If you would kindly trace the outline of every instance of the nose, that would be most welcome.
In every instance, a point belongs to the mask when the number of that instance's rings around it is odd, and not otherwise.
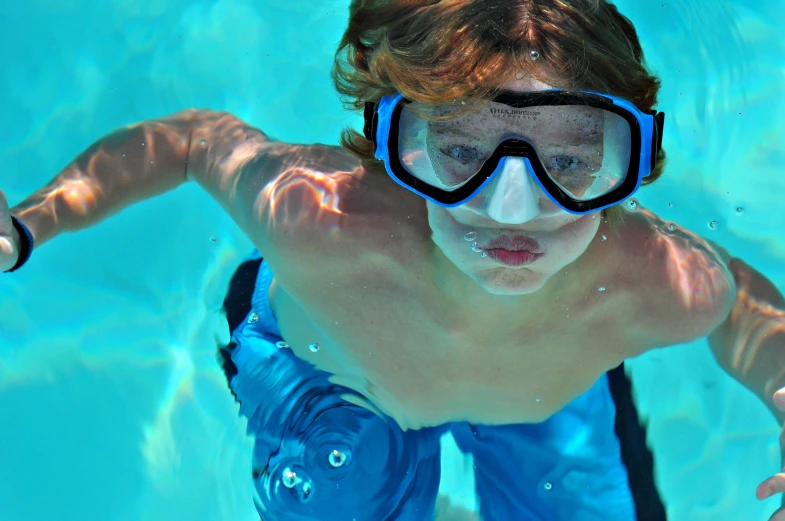
[[[484,188],[485,196],[484,210],[488,217],[498,222],[508,224],[520,224],[528,222],[538,216],[541,212],[540,203],[542,192],[524,158],[518,157],[505,157],[500,161],[496,174],[491,183]]]

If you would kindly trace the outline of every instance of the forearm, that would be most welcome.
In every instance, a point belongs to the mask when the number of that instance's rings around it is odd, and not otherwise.
[[[188,176],[191,135],[207,112],[201,111],[185,111],[164,119],[152,120],[118,130],[100,139],[81,154],[46,185],[11,209],[11,213],[24,222],[30,229],[38,246],[65,231],[76,231],[90,226],[138,201],[161,194],[176,187],[185,181]]]
[[[737,291],[735,304],[728,318],[708,338],[716,359],[726,372],[759,397],[776,418],[781,422],[785,421],[785,415],[778,410],[772,399],[774,392],[785,386],[785,300],[777,289],[767,278],[739,259],[733,259],[730,265],[736,279]]]

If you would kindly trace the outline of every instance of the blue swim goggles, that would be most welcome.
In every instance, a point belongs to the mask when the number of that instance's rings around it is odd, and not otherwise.
[[[464,100],[438,105],[413,102],[398,94],[383,97],[377,103],[366,103],[364,134],[374,145],[375,157],[384,162],[388,174],[401,186],[443,207],[458,206],[475,196],[504,169],[508,158],[521,157],[538,184],[554,203],[569,213],[584,214],[614,206],[631,195],[640,187],[641,181],[653,171],[662,142],[664,114],[656,111],[644,112],[628,101],[614,96],[584,91],[554,90],[522,93],[505,91],[487,102],[473,104]]]

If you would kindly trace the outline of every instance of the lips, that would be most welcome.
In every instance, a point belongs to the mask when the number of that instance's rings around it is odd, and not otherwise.
[[[487,252],[488,256],[501,264],[510,267],[518,267],[533,263],[545,253],[536,240],[525,236],[510,236],[506,235],[497,238],[490,242],[483,250]]]
[[[528,237],[520,235],[513,236],[503,235],[493,240],[484,248],[485,250],[500,249],[513,252],[520,251],[525,251],[534,254],[542,254],[544,252],[537,241]]]

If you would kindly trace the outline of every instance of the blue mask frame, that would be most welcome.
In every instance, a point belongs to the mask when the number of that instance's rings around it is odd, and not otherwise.
[[[662,142],[665,114],[661,112],[642,112],[632,102],[615,96],[587,91],[552,90],[521,93],[506,90],[491,100],[516,108],[549,105],[580,105],[608,110],[622,117],[630,124],[631,138],[631,159],[627,174],[623,182],[611,191],[591,200],[576,200],[551,179],[533,146],[523,139],[509,139],[501,142],[476,174],[457,190],[447,191],[425,183],[408,172],[400,162],[398,155],[398,125],[403,109],[411,101],[398,94],[383,97],[377,103],[366,103],[364,135],[373,142],[375,158],[384,162],[387,173],[399,185],[442,207],[456,207],[471,199],[501,172],[508,157],[522,157],[536,181],[552,202],[569,213],[580,215],[599,211],[616,205],[636,192],[644,179],[654,170]]]

